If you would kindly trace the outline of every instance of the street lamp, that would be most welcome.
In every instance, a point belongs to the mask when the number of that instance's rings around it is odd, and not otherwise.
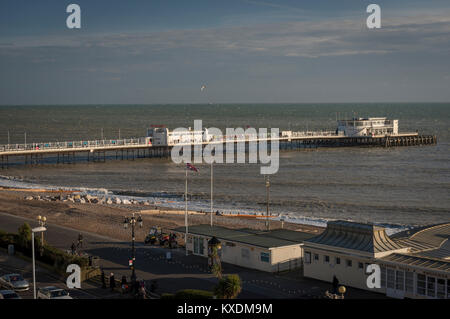
[[[136,288],[136,284],[135,263],[135,226],[137,222],[140,228],[144,227],[143,226],[143,220],[140,214],[136,219],[135,214],[136,213],[133,213],[131,218],[125,217],[123,224],[124,229],[128,229],[128,225],[131,225],[132,233],[132,261],[131,265],[132,271],[131,279],[134,290]]]
[[[46,231],[46,228],[42,226],[31,229],[33,230],[32,231],[32,255],[33,273],[33,295],[35,300],[36,298],[36,285],[35,266],[35,252],[34,241],[35,233],[40,232],[44,233],[42,232]]]
[[[47,218],[44,216],[39,215],[38,217],[37,215],[37,219],[40,227],[44,227],[46,226],[46,222]],[[41,245],[43,248],[44,242],[44,234],[42,231],[41,237],[42,235],[41,240]]]
[[[270,183],[269,176],[265,176],[266,195],[267,206],[266,209],[266,228],[268,232],[269,230],[269,204],[270,196],[269,198],[270,187]]]
[[[339,293],[341,294],[341,298],[344,299],[344,295],[346,291],[346,287],[344,286],[340,286],[338,289]]]

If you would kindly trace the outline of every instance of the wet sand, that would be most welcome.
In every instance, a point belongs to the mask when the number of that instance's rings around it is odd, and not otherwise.
[[[123,221],[125,216],[130,216],[133,212],[142,214],[144,222],[143,228],[137,228],[136,235],[136,241],[143,241],[151,226],[158,226],[168,231],[177,227],[184,226],[184,211],[148,206],[113,205],[84,203],[78,203],[55,201],[26,200],[25,197],[29,196],[30,192],[18,189],[12,190],[3,188],[0,192],[0,212],[36,220],[36,224],[31,226],[37,226],[37,216],[47,216],[47,223],[63,226],[82,231],[90,232],[121,240],[129,240],[130,231],[123,228]],[[241,217],[218,216],[214,215],[213,220],[214,225],[237,228],[265,229],[265,220]],[[290,223],[284,222],[283,228],[319,234],[324,228],[315,226]],[[210,224],[210,215],[204,213],[189,211],[189,225],[204,224]],[[276,229],[282,227],[282,223],[278,221],[270,221],[270,229]],[[49,196],[49,192],[33,192],[33,195]]]

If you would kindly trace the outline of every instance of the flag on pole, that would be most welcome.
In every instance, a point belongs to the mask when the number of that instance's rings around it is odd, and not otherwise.
[[[197,168],[190,163],[187,163],[186,166],[187,169],[197,172],[199,171]]]

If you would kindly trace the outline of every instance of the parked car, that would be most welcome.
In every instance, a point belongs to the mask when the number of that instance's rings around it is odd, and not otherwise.
[[[47,286],[49,287],[40,288],[38,289],[37,298],[40,299],[73,299],[66,290],[52,286]]]
[[[25,280],[22,276],[22,275],[15,273],[11,274],[8,274],[1,277],[0,278],[0,286],[5,287],[3,288],[11,289],[17,291],[24,291],[29,290],[30,286],[27,280]]]
[[[11,290],[0,290],[0,299],[21,299],[21,297],[17,295],[17,293],[15,291]]]

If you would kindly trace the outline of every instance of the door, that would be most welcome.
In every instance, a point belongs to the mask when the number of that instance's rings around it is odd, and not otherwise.
[[[386,296],[399,299],[403,299],[404,298],[405,288],[405,274],[403,270],[396,270],[391,268],[387,268],[386,292]]]

